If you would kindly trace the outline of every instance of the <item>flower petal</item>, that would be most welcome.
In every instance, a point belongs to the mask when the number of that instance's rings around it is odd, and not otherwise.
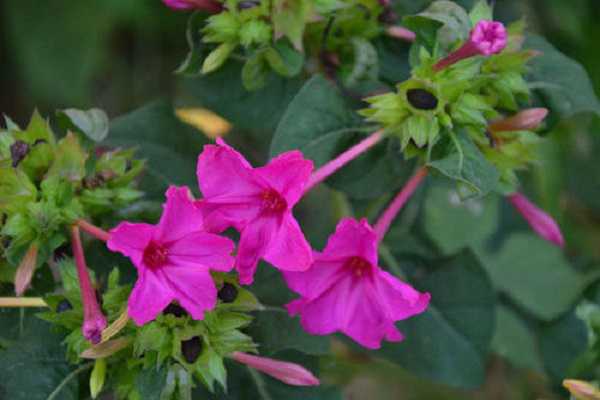
[[[289,211],[284,216],[278,231],[271,241],[263,258],[279,269],[293,271],[305,271],[311,266],[312,260],[312,250],[296,220]]]
[[[408,284],[401,281],[392,275],[385,271],[379,270],[373,283],[374,287],[373,293],[376,293],[380,305],[383,312],[387,313],[389,318],[394,321],[402,320],[421,313],[425,311],[429,304],[430,298],[430,293],[421,293]]]
[[[154,239],[164,243],[174,241],[190,233],[204,230],[202,212],[195,207],[194,200],[188,187],[182,187],[170,186],[166,193],[166,201],[163,207],[163,212],[154,235]]]
[[[217,291],[213,280],[207,268],[201,267],[196,267],[192,268],[179,266],[167,265],[161,269],[162,274],[171,287],[175,298],[184,309],[186,309],[195,320],[202,320],[204,317],[204,311],[211,310],[216,306]]]
[[[185,236],[170,245],[168,249],[168,261],[180,267],[187,267],[192,268],[202,266],[209,269],[228,272],[233,268],[234,259],[231,255],[234,248],[234,244],[230,239],[210,233],[204,232],[196,232]]]
[[[197,171],[197,176],[200,189],[204,197],[209,200],[215,197],[229,196],[238,198],[242,198],[248,196],[258,196],[263,189],[254,175],[253,169],[243,156],[232,148],[226,145],[224,141],[219,140],[217,145],[205,145],[203,151],[198,158]]]
[[[357,220],[350,218],[343,218],[337,225],[335,233],[331,235],[323,252],[321,258],[323,260],[340,260],[355,256],[361,257],[373,265],[378,265],[377,244],[377,238],[375,233],[368,223],[366,219]]]
[[[129,298],[128,303],[128,314],[134,321],[139,326],[143,325],[148,322],[155,319],[158,314],[173,300],[174,295],[171,289],[168,285],[159,275],[152,271],[147,269],[140,269],[140,274]]]
[[[259,197],[245,197],[219,196],[209,200],[203,199],[197,201],[196,205],[203,215],[205,227],[207,231],[219,233],[232,226],[239,231],[243,230],[247,225],[259,215],[261,209]]]
[[[238,253],[235,266],[239,275],[239,282],[244,285],[253,283],[253,277],[259,261],[265,254],[269,246],[279,227],[279,225],[276,217],[261,217],[250,223],[241,233],[238,249]]]
[[[270,187],[278,191],[286,200],[290,209],[302,197],[305,185],[308,181],[313,169],[313,161],[304,158],[300,151],[289,151],[278,156],[270,161],[266,166],[255,169],[256,175],[266,181]]]
[[[110,237],[107,242],[107,246],[111,251],[118,252],[130,258],[135,266],[139,268],[141,265],[144,249],[152,238],[155,227],[152,225],[141,223],[135,223],[123,222],[110,231]]]
[[[344,264],[337,261],[320,261],[318,253],[314,253],[315,260],[312,265],[308,270],[300,272],[283,271],[284,278],[289,288],[308,300],[315,299],[331,287],[336,284],[338,280],[342,277]]]

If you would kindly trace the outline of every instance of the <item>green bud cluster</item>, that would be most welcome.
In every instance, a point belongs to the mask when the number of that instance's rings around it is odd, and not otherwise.
[[[95,151],[90,140],[79,133],[69,132],[58,140],[47,121],[35,112],[26,128],[22,129],[8,119],[6,129],[0,132],[0,233],[7,260],[16,267],[31,245],[37,246],[37,266],[47,261],[58,247],[67,242],[66,228],[80,218],[92,219],[126,206],[141,197],[142,193],[134,188],[134,181],[143,169],[143,161],[133,159],[133,150],[127,150]]]
[[[445,54],[461,46],[464,40],[456,39],[445,52],[441,43],[441,38],[453,37],[464,38],[469,32],[455,32],[450,36],[446,26],[441,30],[439,25],[432,25],[430,35],[439,39],[429,49],[419,37],[413,46],[411,63],[413,67],[410,78],[398,84],[394,92],[369,97],[365,100],[370,106],[360,111],[367,120],[378,124],[384,128],[386,133],[399,139],[405,157],[421,157],[426,164],[432,161],[436,153],[433,148],[439,143],[451,141],[458,147],[457,136],[459,132],[467,132],[470,140],[476,145],[484,156],[500,173],[499,191],[511,191],[516,183],[515,171],[522,168],[535,159],[535,146],[539,140],[538,135],[531,131],[497,133],[498,138],[492,138],[488,128],[489,122],[517,112],[521,106],[529,102],[530,92],[524,77],[527,63],[535,54],[521,49],[524,26],[521,22],[508,27],[509,39],[507,48],[499,54],[487,57],[477,56],[465,59],[439,71],[433,67]],[[472,20],[472,27],[478,21]]]

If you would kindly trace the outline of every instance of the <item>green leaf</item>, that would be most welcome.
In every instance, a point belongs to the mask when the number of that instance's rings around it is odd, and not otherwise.
[[[301,72],[304,65],[304,54],[299,52],[294,49],[284,40],[280,40],[275,43],[273,47],[268,48],[265,53],[265,57],[272,69],[281,75],[287,77],[292,77],[297,75]]]
[[[412,282],[417,289],[431,293],[431,303],[427,311],[420,315],[398,323],[399,328],[405,336],[405,340],[399,343],[386,343],[375,354],[398,364],[421,377],[456,387],[467,388],[475,388],[482,384],[485,377],[485,366],[484,359],[492,338],[495,318],[495,297],[491,283],[485,271],[471,252],[465,251],[450,259],[442,260],[430,274]]]
[[[443,151],[445,155],[429,163],[428,166],[436,170],[443,175],[449,178],[465,184],[478,196],[482,196],[497,188],[499,182],[500,174],[496,168],[490,163],[485,158],[467,134],[460,131],[456,138],[456,142],[451,141],[445,142],[445,147]],[[444,147],[440,145],[435,147]]]
[[[142,400],[160,400],[162,399],[161,395],[164,387],[167,375],[167,367],[161,367],[160,369],[156,368],[145,369],[139,373],[135,380],[135,386]]]
[[[269,72],[265,59],[265,52],[256,52],[247,60],[242,69],[242,83],[247,90],[252,91],[259,89],[265,86],[266,82],[266,78]]]
[[[469,17],[472,25],[475,26],[479,21],[484,20],[493,20],[493,8],[487,0],[481,0],[477,2],[469,14]]]
[[[499,306],[497,312],[496,331],[492,343],[492,350],[496,353],[504,357],[517,367],[539,371],[543,371],[542,361],[535,336],[531,330],[515,313],[505,306]]]
[[[71,108],[58,111],[58,115],[64,117],[67,128],[83,134],[95,142],[100,142],[104,140],[108,134],[109,128],[109,120],[107,114],[102,110],[97,108],[93,108],[85,111]]]
[[[479,249],[478,254],[489,273],[496,287],[507,294],[520,305],[541,319],[550,320],[568,311],[581,294],[587,282],[584,277],[575,272],[566,260],[561,249],[532,234],[517,233],[511,236],[497,253]]]
[[[110,138],[106,144],[118,147],[137,147],[140,155],[148,159],[146,170],[141,183],[141,189],[145,191],[149,198],[162,199],[166,188],[169,184],[187,185],[193,188],[197,186],[195,172],[197,156],[202,150],[203,145],[207,142],[203,135],[198,131],[178,120],[171,105],[166,102],[160,101],[148,105],[116,119],[112,121],[110,129]]]
[[[436,185],[427,193],[424,210],[424,229],[431,239],[437,244],[444,254],[452,254],[466,247],[480,245],[496,230],[498,222],[498,202],[496,197],[489,196],[484,199],[467,199],[463,200],[456,190],[445,185]],[[460,234],[457,234],[457,227],[460,227]]]
[[[74,134],[70,133],[59,141],[56,148],[55,158],[47,174],[47,180],[51,177],[55,177],[73,182],[79,182],[85,175],[85,163],[88,156],[87,152],[83,149],[79,140]]]
[[[310,14],[311,8],[311,3],[307,0],[275,0],[273,6],[273,12],[272,21],[276,38],[287,37],[297,50],[302,50],[303,46],[302,39],[306,22]]]
[[[231,53],[235,48],[236,44],[232,42],[225,42],[218,46],[218,47],[208,54],[203,63],[201,73],[206,74],[213,72],[223,65]]]
[[[101,392],[105,382],[106,374],[106,359],[102,358],[96,360],[90,378],[90,392],[93,399],[97,398],[98,394]]]
[[[418,15],[444,24],[437,32],[439,42],[445,47],[449,47],[457,41],[466,39],[471,28],[471,22],[467,13],[462,7],[454,2],[445,0],[439,0],[433,2],[427,9]]]
[[[282,350],[291,349],[299,351],[304,353],[316,355],[325,354],[329,351],[329,338],[322,336],[314,336],[305,332],[301,326],[298,318],[291,318],[283,308],[281,309],[261,311],[257,313],[255,321],[249,328],[249,333],[256,343],[260,343],[260,352],[264,355],[271,355]]]
[[[587,328],[584,322],[576,316],[575,312],[573,310],[561,318],[549,324],[544,325],[540,330],[539,336],[541,353],[547,371],[555,382],[561,382],[563,379],[571,377],[569,371],[578,357],[584,353],[587,348],[588,338]]]
[[[542,52],[541,56],[536,57],[530,62],[531,72],[530,80],[537,89],[543,100],[552,111],[564,118],[581,113],[590,112],[600,115],[600,103],[594,91],[592,82],[584,68],[577,62],[566,56],[541,37],[534,35],[528,35],[524,47]]]
[[[70,374],[76,369],[66,361],[65,350],[61,343],[62,338],[51,331],[50,324],[30,317],[24,332],[14,344],[6,350],[0,352],[0,369],[2,373],[2,380],[0,384],[0,398],[14,400],[46,400],[53,392],[57,390],[56,398],[63,400],[74,400],[79,399],[78,378]],[[64,387],[58,387],[65,381]]]

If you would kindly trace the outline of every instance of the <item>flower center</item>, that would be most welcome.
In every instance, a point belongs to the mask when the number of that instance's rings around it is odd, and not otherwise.
[[[371,270],[371,264],[362,257],[355,256],[348,259],[345,264],[345,267],[349,269],[355,276],[360,277],[367,273]]]
[[[154,269],[162,266],[166,263],[168,252],[166,248],[159,244],[153,241],[151,241],[146,247],[143,254],[143,262],[149,267]]]
[[[273,189],[268,189],[263,192],[261,196],[263,210],[275,213],[281,213],[287,209],[287,202],[278,192]]]
[[[424,89],[409,89],[406,94],[407,99],[412,106],[417,109],[422,110],[433,110],[437,108],[438,104],[438,100],[433,94],[428,91]]]

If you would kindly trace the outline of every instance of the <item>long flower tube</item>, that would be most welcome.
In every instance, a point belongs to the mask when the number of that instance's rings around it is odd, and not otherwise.
[[[92,286],[87,267],[82,246],[79,227],[75,225],[71,227],[71,241],[74,258],[79,280],[82,301],[84,314],[84,320],[82,328],[84,337],[93,344],[97,344],[101,341],[102,331],[106,328],[107,324],[106,318],[103,314],[97,300],[96,293]]]

